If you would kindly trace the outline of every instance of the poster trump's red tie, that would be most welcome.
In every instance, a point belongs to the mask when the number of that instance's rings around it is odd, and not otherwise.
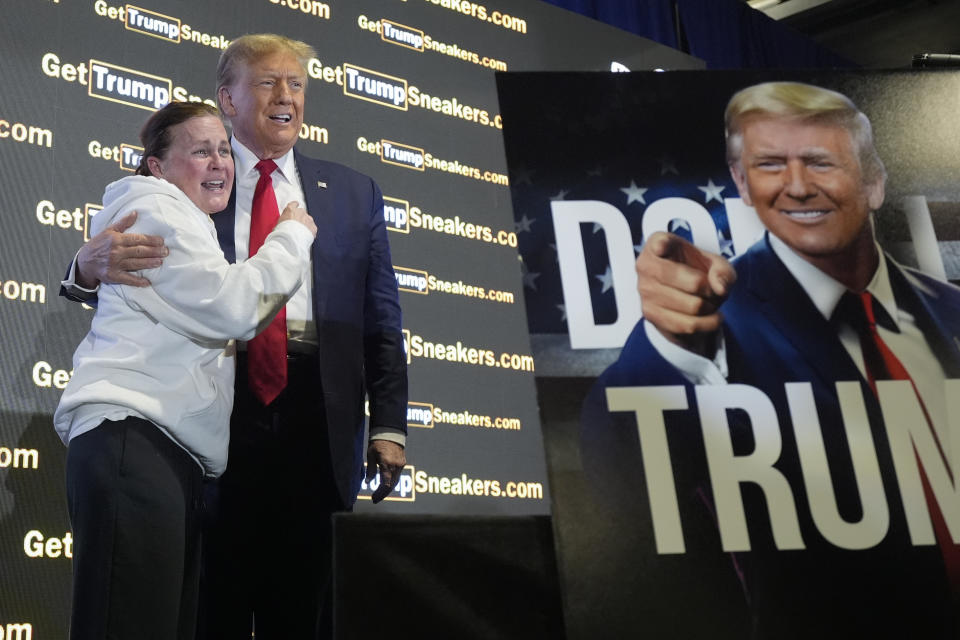
[[[874,308],[874,300],[870,293],[864,292],[855,295],[859,302],[856,314],[860,317],[852,322],[859,335],[868,382],[876,394],[876,380],[909,380],[917,396],[935,442],[951,479],[955,481],[955,477],[923,401],[911,377],[901,362],[880,336],[877,329],[877,315]],[[938,543],[941,549],[948,577],[955,592],[960,591],[960,546],[954,544],[948,528],[921,463],[920,474],[924,493]]]

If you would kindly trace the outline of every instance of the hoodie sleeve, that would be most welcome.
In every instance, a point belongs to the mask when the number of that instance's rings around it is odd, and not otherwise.
[[[160,268],[144,270],[139,273],[151,282],[151,286],[143,288],[119,285],[119,292],[129,306],[148,315],[158,323],[197,342],[219,344],[233,338],[250,339],[266,326],[300,286],[308,267],[313,236],[307,228],[295,221],[286,221],[276,226],[255,256],[240,265],[227,262],[216,240],[212,227],[192,205],[171,195],[161,193],[139,197],[123,208],[138,211],[138,219],[130,231],[161,236],[170,252]]]

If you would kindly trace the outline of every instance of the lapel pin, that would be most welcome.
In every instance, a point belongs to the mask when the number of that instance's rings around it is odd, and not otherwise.
[[[327,183],[323,181],[318,181],[317,184],[318,187],[324,189],[328,188],[327,187]]]

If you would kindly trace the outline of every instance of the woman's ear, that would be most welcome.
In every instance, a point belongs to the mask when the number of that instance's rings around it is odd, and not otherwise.
[[[147,160],[147,166],[149,170],[154,177],[163,177],[163,172],[161,164],[160,159],[155,156],[150,156]]]

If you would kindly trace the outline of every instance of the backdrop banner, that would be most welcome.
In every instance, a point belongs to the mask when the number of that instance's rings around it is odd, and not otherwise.
[[[960,75],[953,72],[674,72],[616,74],[498,73],[498,86],[524,279],[551,487],[567,631],[570,637],[957,637],[960,500],[960,339],[960,265],[958,257]],[[699,251],[675,241],[654,263],[661,272],[639,271],[640,289],[682,265],[696,278],[720,255],[732,262],[737,278],[711,288],[695,278],[685,294],[707,315],[720,303],[720,331],[684,334],[655,313],[658,292],[648,295],[650,321],[642,319],[636,260],[653,234],[664,230],[693,244]],[[875,326],[846,314],[846,290],[871,292]],[[733,94],[750,87],[733,106],[745,105],[734,125],[728,167],[724,114]],[[851,102],[868,118],[881,164],[873,160],[867,119],[818,111]]]
[[[0,638],[66,638],[73,538],[67,514],[64,481],[65,448],[53,431],[52,415],[71,376],[73,351],[89,329],[92,311],[56,295],[70,261],[86,238],[106,185],[134,172],[142,153],[137,132],[152,112],[170,100],[214,102],[216,61],[232,39],[246,33],[273,32],[308,42],[318,52],[306,65],[309,79],[298,148],[305,155],[343,163],[374,178],[384,193],[384,214],[400,296],[409,373],[407,464],[395,491],[377,506],[369,501],[377,482],[363,484],[355,511],[410,515],[549,516],[550,503],[531,355],[495,84],[494,70],[606,70],[611,68],[702,67],[702,63],[685,54],[536,0],[492,0],[484,3],[441,0],[272,0],[220,1],[146,0],[135,5],[111,0],[4,0],[0,30],[0,177],[0,221],[0,478]],[[311,540],[276,539],[294,558]]]

